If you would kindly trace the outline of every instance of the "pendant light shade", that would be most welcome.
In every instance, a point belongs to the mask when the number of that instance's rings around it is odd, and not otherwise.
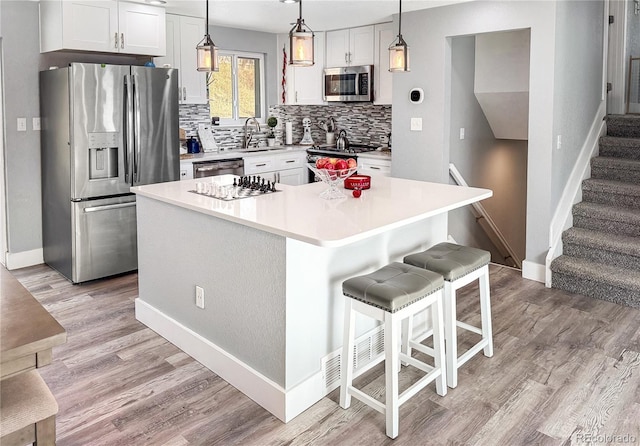
[[[208,5],[208,0],[206,0],[205,34],[204,38],[197,46],[197,71],[204,72],[219,71],[218,60],[218,48],[216,47],[209,34],[208,25],[209,10]]]
[[[299,17],[296,23],[289,33],[290,41],[290,65],[297,66],[310,66],[314,65],[314,34],[312,30],[307,27],[302,16],[302,0],[299,0]]]
[[[398,36],[390,46],[389,49],[389,71],[393,72],[410,71],[409,64],[409,48],[407,44],[404,40],[401,33],[402,5],[402,0],[399,0],[399,27]]]

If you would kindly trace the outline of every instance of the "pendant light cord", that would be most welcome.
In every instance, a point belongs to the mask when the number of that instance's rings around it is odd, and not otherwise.
[[[205,26],[206,26],[205,33],[208,37],[209,33],[208,26],[209,8],[208,3],[209,5],[209,0],[206,0],[206,9]]]

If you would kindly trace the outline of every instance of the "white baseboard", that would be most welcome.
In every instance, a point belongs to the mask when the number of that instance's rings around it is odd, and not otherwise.
[[[8,251],[6,254],[6,269],[11,270],[37,265],[44,263],[43,252],[43,248],[38,248],[38,249],[27,251],[13,253]]]
[[[562,242],[561,238],[563,231],[572,226],[572,206],[581,199],[581,187],[583,179],[590,177],[590,159],[598,153],[600,136],[606,132],[606,124],[603,119],[606,114],[606,105],[603,101],[597,111],[588,134],[584,142],[565,186],[561,197],[550,223],[549,232],[549,249],[545,261],[545,276],[543,281],[547,287],[551,287],[551,276],[550,263],[558,256],[562,254]],[[524,276],[524,263],[523,265],[523,278]]]
[[[530,261],[524,260],[522,263],[522,277],[527,279],[532,280],[543,283],[545,283],[545,278],[546,272],[545,265],[535,263]]]
[[[135,309],[136,319],[146,325],[232,385],[282,421],[286,423],[298,415],[325,396],[324,382],[320,371],[288,391],[215,344],[138,298],[135,302]]]

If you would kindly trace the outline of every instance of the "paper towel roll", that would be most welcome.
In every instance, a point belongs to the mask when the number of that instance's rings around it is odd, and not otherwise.
[[[285,144],[290,145],[292,144],[292,123],[290,122],[286,122],[285,125]]]

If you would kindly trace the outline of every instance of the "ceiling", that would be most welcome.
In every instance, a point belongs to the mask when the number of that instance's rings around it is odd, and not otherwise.
[[[289,4],[280,2],[280,0],[209,0],[209,22],[213,25],[275,33],[287,33],[298,17],[299,7],[298,3]],[[333,0],[304,0],[302,6],[303,17],[307,25],[315,31],[338,29],[391,21],[392,15],[398,13],[399,0],[353,0],[349,1]],[[166,11],[172,13],[204,17],[206,0],[166,0]],[[404,0],[402,12],[453,4],[473,0]]]

